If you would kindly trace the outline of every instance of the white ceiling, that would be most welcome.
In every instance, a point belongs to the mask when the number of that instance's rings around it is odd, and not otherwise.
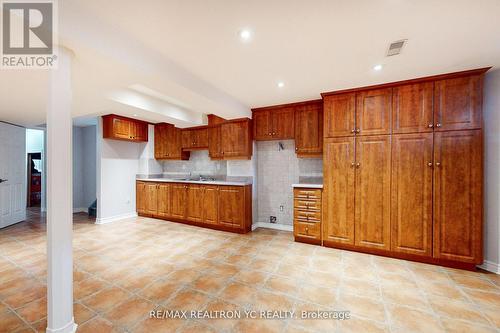
[[[228,0],[196,1],[66,0],[59,2],[60,41],[76,53],[73,65],[74,115],[79,117],[109,113],[118,113],[152,121],[170,121],[182,127],[200,123],[196,114],[214,113],[229,118],[249,116],[249,108],[318,98],[321,92],[488,66],[500,67],[500,0],[418,0],[300,0],[246,1]],[[47,76],[43,71],[0,70],[0,120],[29,125],[44,123]],[[143,95],[155,111],[128,106],[109,98],[115,91],[126,91],[138,85],[154,91],[153,95]],[[387,58],[385,53],[390,42],[404,38],[409,40],[401,55]],[[253,32],[252,41],[243,44],[236,35],[241,28],[248,28]],[[188,122],[167,114],[172,108],[192,115]],[[383,71],[377,72],[372,69],[375,64],[384,64]],[[286,84],[282,90],[276,86],[279,80]]]

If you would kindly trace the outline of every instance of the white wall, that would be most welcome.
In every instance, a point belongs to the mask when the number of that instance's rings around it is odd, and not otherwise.
[[[139,163],[139,174],[147,174],[149,175],[154,174],[163,174],[163,167],[160,162],[156,161],[154,157],[154,125],[148,125],[148,141],[145,145],[141,153]]]
[[[30,129],[26,129],[26,153],[32,153],[43,152],[44,150],[44,131],[42,130]]]
[[[97,134],[97,198],[98,202],[97,223],[103,223],[122,218],[136,215],[135,190],[135,184],[136,176],[139,172],[140,157],[146,147],[146,143],[138,143],[106,139],[102,139],[102,119],[99,119]]]
[[[82,166],[83,188],[82,207],[87,209],[96,199],[96,143],[96,126],[88,126],[83,128],[82,129],[82,155],[83,153]]]
[[[484,136],[485,140],[484,157],[484,184],[485,188],[484,192],[485,196],[484,207],[485,228],[484,233],[484,247],[485,261],[484,268],[496,272],[500,274],[500,176],[500,68],[488,73],[485,78],[484,91],[484,104],[483,108],[484,116]]]
[[[83,158],[83,147],[82,132],[82,128],[73,126],[72,134],[73,146],[72,152],[73,156],[73,209],[76,211],[84,208],[83,203],[83,168],[82,164]]]

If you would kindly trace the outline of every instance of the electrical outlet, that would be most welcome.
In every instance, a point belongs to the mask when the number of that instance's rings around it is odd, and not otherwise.
[[[276,223],[277,220],[276,216],[270,216],[270,223]]]
[[[284,205],[280,205],[280,207],[279,208],[282,213],[284,210]]]

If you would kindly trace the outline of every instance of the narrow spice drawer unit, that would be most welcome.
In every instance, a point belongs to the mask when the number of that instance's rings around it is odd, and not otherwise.
[[[315,188],[294,188],[294,237],[296,241],[318,244],[321,244],[321,234],[322,199],[322,190]]]

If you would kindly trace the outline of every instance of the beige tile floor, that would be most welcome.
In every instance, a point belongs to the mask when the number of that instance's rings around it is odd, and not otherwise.
[[[152,219],[140,218],[98,226],[83,213],[74,216],[74,280],[75,318],[79,326],[78,332],[379,332],[500,332],[500,276],[483,272],[469,272],[295,243],[290,233],[259,229],[246,235],[231,234]],[[46,326],[46,292],[45,225],[43,216],[32,212],[28,221],[0,230],[0,332],[43,332]],[[152,309],[162,309],[226,311],[252,309],[309,311],[324,310],[348,310],[351,314],[351,320],[326,320],[192,319],[148,319]]]

